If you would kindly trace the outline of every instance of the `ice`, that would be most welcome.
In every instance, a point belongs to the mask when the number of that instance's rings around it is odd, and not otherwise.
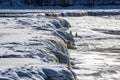
[[[33,18],[27,17],[21,17],[17,15],[13,15],[15,16],[9,17],[3,18],[5,17],[0,17],[0,63],[0,80],[39,80],[37,79],[44,80],[48,80],[46,79],[55,80],[67,80],[65,79],[71,80],[75,80],[76,78],[74,72],[71,70],[70,65],[70,56],[66,45],[64,39],[67,40],[69,37],[73,39],[72,36],[67,36],[70,35],[66,32],[65,32],[69,27],[70,29],[70,24],[64,19],[57,18],[53,18],[30,16]],[[64,31],[61,32],[65,35],[63,35],[59,33],[57,33],[63,37],[65,38],[63,39],[53,34],[54,32],[55,31],[59,29]],[[7,13],[5,14],[10,15],[12,14],[7,14]],[[72,39],[71,42],[73,42]]]
[[[2,66],[0,69],[3,71],[0,72],[0,75],[6,77],[5,79],[7,79],[7,77],[13,79],[13,80],[17,79],[17,80],[21,79],[25,80],[30,79],[30,80],[35,79],[35,80],[39,79],[43,80],[47,79],[56,80],[63,80],[70,79],[74,80],[74,77],[73,72],[69,71],[69,69],[68,69],[66,65],[66,67],[62,65],[53,64],[51,63],[52,64],[45,63],[41,61],[35,59],[29,58],[1,58],[0,60],[5,62],[3,63],[0,62]],[[3,79],[1,76],[0,79]],[[18,66],[17,68],[15,67]],[[7,64],[4,64],[5,63]],[[3,70],[4,69],[4,72]]]
[[[67,20],[73,25],[70,25],[74,27],[71,27],[67,32],[72,31],[72,32],[74,36],[76,32],[78,35],[78,37],[75,37],[75,42],[77,49],[75,50],[69,50],[70,55],[73,60],[72,60],[75,64],[73,67],[76,74],[77,74],[78,80],[116,80],[114,79],[119,80],[119,75],[120,69],[118,68],[120,65],[118,57],[119,57],[119,51],[120,47],[119,40],[120,37],[119,32],[120,24],[119,15],[117,19],[116,16],[111,15],[107,15],[108,18],[101,16],[91,16],[73,17],[65,17],[63,18]],[[114,14],[114,11],[113,12]]]
[[[0,57],[1,57],[0,76],[1,79],[16,80],[14,79],[23,80],[37,80],[39,79],[44,80],[48,79],[55,80],[75,80],[76,76],[74,73],[75,72],[77,74],[78,80],[115,80],[113,79],[119,80],[120,72],[120,68],[119,70],[120,64],[119,52],[120,46],[119,42],[120,37],[119,32],[120,27],[119,14],[119,9],[108,10],[104,9],[95,9],[93,10],[89,9],[87,10],[71,10],[67,11],[63,10],[49,11],[44,11],[43,9],[43,12],[39,14],[42,10],[39,11],[35,10],[33,10],[37,12],[35,14],[28,11],[21,10],[20,12],[27,12],[26,16],[22,17],[15,15],[11,17],[1,17],[0,20]],[[70,46],[77,48],[67,49],[67,45],[64,42],[69,41],[73,44]],[[59,14],[56,16],[44,16],[49,13],[47,12],[56,12],[53,14]],[[74,72],[71,70],[70,65],[74,69]],[[68,33],[72,30],[72,35]],[[78,36],[75,36],[76,32]],[[50,13],[48,14],[52,14],[54,13]],[[9,13],[7,16],[10,15]],[[60,14],[57,13],[60,12]]]

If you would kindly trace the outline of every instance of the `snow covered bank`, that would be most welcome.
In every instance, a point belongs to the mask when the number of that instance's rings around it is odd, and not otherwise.
[[[3,11],[1,8],[0,13],[0,17],[17,17],[15,16],[20,17],[38,17],[43,16],[47,17],[45,16],[50,17],[61,17],[59,16],[66,17],[73,17],[88,16],[109,16],[107,15],[111,16],[115,16],[120,14],[120,9],[103,9],[105,8],[101,9],[97,8],[93,8],[79,9],[81,10],[77,9],[69,9],[65,8],[67,9],[57,9],[59,10],[55,9],[57,10],[51,9],[48,10],[44,9],[30,9],[32,10],[28,9],[20,9],[22,10],[16,9],[18,10],[14,9],[5,9],[7,10],[3,9]],[[67,21],[63,20],[63,23]],[[60,22],[62,22],[61,20]]]
[[[66,12],[56,13],[47,13],[44,15],[49,16],[56,16],[69,17],[74,17],[87,16],[106,16],[111,15],[109,16],[114,15],[120,15],[120,10],[119,9],[117,10],[112,11],[114,10],[96,10],[98,9],[93,10],[89,9],[91,10],[87,9],[89,10],[85,10],[77,11],[78,10]]]
[[[63,65],[50,63],[46,63],[36,59],[26,58],[0,58],[0,65],[3,65],[1,66],[0,67],[0,80],[75,80],[75,75],[74,77],[73,73],[70,68]]]
[[[72,26],[64,19],[57,18],[41,17],[35,16],[31,13],[29,13],[33,16],[21,17],[16,15],[9,18],[6,15],[6,18],[2,17],[0,17],[0,63],[0,80],[46,80],[75,80],[76,78],[74,72],[71,70],[70,65],[70,58],[65,41],[69,41],[72,43],[71,47],[75,45],[73,37],[65,31]],[[12,14],[6,14],[9,16]]]

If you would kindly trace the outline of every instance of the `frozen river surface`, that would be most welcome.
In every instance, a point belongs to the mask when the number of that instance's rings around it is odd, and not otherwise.
[[[1,13],[0,23],[1,27],[0,28],[0,52],[0,56],[3,56],[0,61],[1,66],[0,67],[0,73],[4,73],[4,72],[4,68],[9,70],[7,71],[5,70],[5,73],[10,72],[10,73],[10,76],[6,74],[5,75],[7,78],[16,75],[12,73],[9,71],[12,71],[17,73],[17,71],[22,70],[22,68],[30,72],[33,76],[28,78],[32,80],[35,78],[35,80],[41,79],[41,77],[45,78],[42,80],[46,80],[50,75],[51,80],[66,80],[66,78],[69,80],[74,80],[74,76],[72,71],[67,68],[66,66],[59,64],[58,66],[55,56],[50,55],[45,52],[46,50],[47,48],[51,50],[52,49],[56,51],[57,51],[60,47],[62,51],[64,45],[60,46],[51,44],[52,43],[48,41],[52,41],[54,40],[60,42],[62,45],[62,42],[54,36],[52,31],[57,31],[58,27],[62,27],[66,29],[66,24],[65,26],[66,21],[59,19],[47,17],[39,17],[41,16],[45,16],[45,14],[41,13],[34,13],[36,14],[30,13],[20,14],[16,13],[16,14],[9,15]],[[66,32],[71,32],[74,37],[76,33],[77,34],[75,38],[76,49],[69,49],[69,51],[71,58],[71,63],[73,62],[74,65],[73,68],[74,71],[77,75],[78,80],[120,80],[120,16],[118,15],[110,16],[112,15],[106,16],[85,16],[70,17],[71,15],[68,17],[61,17],[67,20],[71,25],[72,27]],[[66,61],[69,65],[69,60],[65,59],[70,59],[62,56],[66,55],[62,55],[61,53],[62,57],[55,55],[61,60]],[[48,71],[48,73],[45,74],[40,77],[39,75],[38,77],[39,69],[42,72]],[[15,68],[11,69],[8,69],[12,67],[25,65],[26,63],[28,67],[26,69],[26,65],[19,69]],[[8,60],[4,57],[16,57],[18,58],[12,59],[8,58]],[[67,47],[65,46],[65,52],[67,56],[69,56],[67,52]],[[54,64],[47,64],[42,61],[51,62]],[[49,74],[49,69],[52,70],[53,71],[53,75],[51,75],[51,71],[50,70],[50,74]],[[37,74],[32,74],[32,70],[36,71]],[[20,75],[24,80],[28,79],[23,76]],[[52,21],[55,23],[57,22],[61,24],[52,24]],[[40,54],[42,56],[35,56],[33,55],[38,55]],[[66,37],[69,34],[65,34],[65,39]],[[43,65],[38,65],[38,64],[42,64]],[[40,29],[39,31],[36,29]],[[44,51],[46,55],[44,55]],[[27,54],[27,58],[26,60],[26,56]],[[56,74],[57,72],[57,76],[56,78]],[[2,78],[1,76],[0,74],[0,78]],[[28,70],[31,69],[31,71]],[[42,51],[41,53],[39,52]],[[40,60],[42,59],[43,61]],[[38,69],[35,68],[37,67]],[[60,79],[57,78],[59,77]]]
[[[89,16],[86,16],[82,17],[68,17],[64,19],[66,19],[71,23],[72,27],[68,32],[71,31],[74,36],[77,32],[77,34],[79,36],[75,37],[77,50],[70,50],[69,51],[71,55],[72,60],[75,64],[75,67],[78,69],[74,69],[78,76],[78,80],[120,80],[120,20],[120,16],[109,16],[99,17]]]

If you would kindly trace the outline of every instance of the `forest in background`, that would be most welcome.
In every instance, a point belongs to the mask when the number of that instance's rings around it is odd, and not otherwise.
[[[109,5],[120,5],[120,0],[0,0],[0,6],[60,6],[64,7],[73,6],[94,6]]]

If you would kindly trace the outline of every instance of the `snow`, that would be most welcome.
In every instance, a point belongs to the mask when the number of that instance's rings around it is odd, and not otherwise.
[[[74,73],[74,71],[77,75],[78,80],[115,80],[113,79],[119,80],[120,72],[120,68],[119,70],[120,65],[119,60],[120,60],[119,56],[120,50],[119,52],[120,43],[119,38],[120,40],[120,22],[119,14],[120,10],[118,9],[97,9],[93,8],[95,9],[75,10],[47,10],[49,11],[41,10],[18,10],[15,12],[11,10],[1,10],[0,19],[0,58],[0,65],[1,63],[0,70],[0,79],[3,80],[5,79],[10,80],[39,80],[37,79],[44,80],[75,80],[76,77]],[[64,41],[69,40],[72,42],[72,47],[76,46],[76,48],[68,50],[66,45]],[[76,65],[72,65],[73,69],[73,71],[71,70],[70,66],[70,61],[71,61]],[[59,15],[55,16],[53,16],[53,12],[55,14],[63,14],[63,16]],[[73,36],[68,33],[72,31]],[[77,32],[78,36],[76,37],[74,36]],[[77,17],[75,17],[76,15],[77,13]]]
[[[72,60],[75,64],[74,69],[75,67],[74,72],[77,74],[78,80],[116,80],[114,79],[119,80],[120,72],[119,66],[120,66],[119,58],[120,42],[120,36],[119,32],[120,28],[120,22],[119,15],[108,15],[104,16],[90,16],[72,17],[63,17],[70,22],[72,27],[68,30],[68,32],[72,31],[72,33],[74,36],[76,32],[78,35],[78,37],[73,37],[75,38],[75,42],[77,49],[75,50],[69,50],[70,55]]]
[[[50,17],[34,16],[34,14],[32,13],[28,14],[28,16],[20,17],[22,16],[17,15],[17,14],[11,17],[8,17],[12,15],[13,14],[6,12],[8,13],[2,14],[2,17],[0,17],[0,63],[0,80],[39,80],[37,79],[44,80],[48,80],[46,79],[55,80],[67,80],[65,79],[71,80],[75,80],[76,78],[74,72],[71,70],[70,65],[70,57],[68,52],[67,47],[64,41],[70,39],[68,37],[72,38],[73,38],[71,35],[64,31],[71,27],[69,23],[65,20],[61,18],[53,17],[55,18]],[[57,32],[57,30],[62,31],[62,33],[66,35],[64,35],[57,33],[61,36],[65,38],[64,39],[54,34],[54,32]],[[71,42],[73,42],[74,43],[75,42],[71,40]],[[65,36],[67,35],[68,36],[67,38]]]
[[[0,66],[0,70],[4,70],[10,68],[15,68],[16,66],[20,67],[19,66],[27,64],[36,64],[34,63],[39,64],[40,64],[40,61],[36,60],[37,59],[25,58],[20,59],[22,58],[0,58],[0,65],[3,65],[1,66]],[[41,62],[41,64],[42,64],[42,63]]]
[[[26,58],[1,58],[0,61],[1,61],[0,64],[1,65],[3,66],[0,66],[0,70],[3,70],[0,73],[0,74],[2,77],[0,77],[1,80],[3,80],[3,78],[3,76],[5,80],[8,78],[11,80],[11,79],[15,80],[13,79],[22,80],[34,80],[32,79],[36,80],[40,79],[41,80],[49,79],[54,80],[59,80],[72,79],[74,80],[74,77],[70,70],[65,66],[56,64],[56,65],[51,63],[47,64],[49,63],[45,63],[36,59]],[[69,74],[66,74],[67,73]]]

